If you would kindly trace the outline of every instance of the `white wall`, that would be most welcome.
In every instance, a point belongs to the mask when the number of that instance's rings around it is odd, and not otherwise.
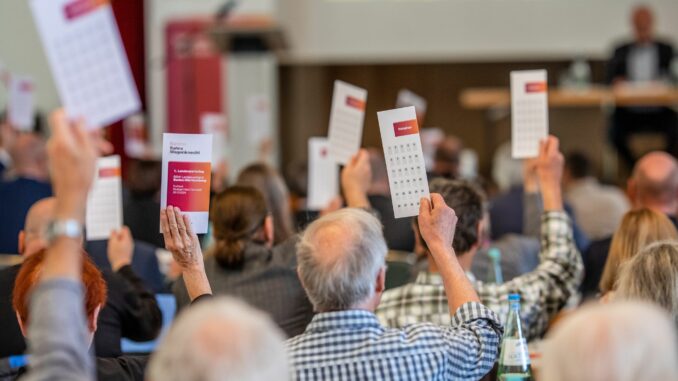
[[[282,0],[280,11],[283,25],[287,28],[293,49],[290,59],[294,61],[367,62],[388,61],[497,60],[559,58],[582,54],[592,57],[605,57],[613,41],[628,34],[628,13],[636,0]],[[678,42],[678,0],[646,0],[656,11],[660,33]]]

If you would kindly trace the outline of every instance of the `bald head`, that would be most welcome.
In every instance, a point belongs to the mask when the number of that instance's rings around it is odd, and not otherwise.
[[[24,228],[19,234],[19,250],[22,255],[31,255],[47,247],[47,243],[46,232],[49,221],[53,219],[55,208],[55,204],[56,198],[50,197],[41,200],[35,203],[29,210],[26,216]]]
[[[645,207],[672,215],[678,211],[678,161],[670,155],[664,152],[657,151],[645,155],[637,162],[628,185],[628,192],[634,207],[635,208]]]
[[[654,30],[654,16],[652,10],[648,6],[642,5],[633,9],[631,19],[635,36],[637,42],[642,43],[652,42]]]
[[[382,226],[377,218],[363,210],[347,208],[322,217],[311,224],[302,235],[297,248],[299,274],[305,289],[316,310],[321,312],[344,310],[368,303],[375,308],[378,303],[369,303],[380,289],[379,280],[383,273],[387,248],[382,231]]]
[[[10,152],[15,173],[20,176],[26,176],[36,178],[40,180],[46,180],[48,175],[47,164],[46,146],[43,138],[36,134],[32,133],[24,133],[18,135]]]

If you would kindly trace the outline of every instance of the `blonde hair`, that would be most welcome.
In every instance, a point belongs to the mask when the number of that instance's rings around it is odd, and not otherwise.
[[[665,241],[653,244],[645,248],[633,258],[621,266],[614,295],[615,299],[627,299],[647,301],[655,303],[669,312],[675,323],[678,323],[678,241]]]
[[[632,258],[641,250],[648,245],[658,241],[678,239],[678,232],[669,218],[663,214],[645,208],[639,210],[631,211],[625,214],[619,227],[613,237],[601,280],[599,285],[600,289],[603,294],[613,290],[619,273],[619,269],[622,264]]]

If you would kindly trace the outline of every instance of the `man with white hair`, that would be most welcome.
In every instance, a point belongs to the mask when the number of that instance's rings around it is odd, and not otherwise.
[[[457,220],[454,211],[447,206],[439,194],[431,194],[431,200],[421,199],[419,222],[422,235],[431,250],[434,259],[440,268],[447,295],[452,324],[447,326],[436,326],[428,323],[412,325],[402,330],[383,328],[374,313],[385,287],[385,258],[387,251],[381,225],[376,217],[361,209],[344,209],[325,216],[311,224],[303,234],[297,248],[299,276],[317,313],[305,332],[287,342],[291,363],[293,378],[301,380],[348,380],[369,379],[392,380],[477,380],[489,372],[495,362],[502,330],[497,316],[480,303],[477,295],[457,260],[451,244]]]
[[[284,335],[268,316],[233,298],[221,297],[190,308],[175,321],[168,334],[162,341],[148,368],[147,379],[154,381],[216,380],[225,381],[285,380],[288,374],[288,363],[284,342]]]
[[[639,302],[620,302],[609,304],[594,304],[583,308],[558,325],[546,341],[540,368],[540,379],[551,381],[575,380],[580,381],[639,381],[676,380],[678,376],[678,357],[677,338],[671,321],[665,312],[653,305]]]

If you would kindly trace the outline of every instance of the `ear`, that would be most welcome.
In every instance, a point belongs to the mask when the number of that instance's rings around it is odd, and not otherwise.
[[[377,275],[375,286],[375,294],[379,295],[382,294],[385,290],[386,267],[387,266],[382,266],[380,270]]]
[[[21,254],[23,254],[25,250],[25,232],[26,231],[22,230],[19,232],[18,239],[18,252]]]
[[[484,243],[485,239],[486,226],[487,220],[484,218],[478,222],[477,227],[477,241],[475,246],[477,247],[481,247]]]
[[[26,328],[20,316],[19,316],[18,312],[15,311],[15,315],[17,319],[20,329],[21,332],[24,337],[26,337],[27,333]]]
[[[275,232],[273,220],[272,216],[268,215],[270,216],[265,217],[263,229],[264,227],[264,237],[267,245],[269,246],[273,246],[274,240],[274,234]]]
[[[101,309],[101,305],[98,305],[94,310],[92,316],[91,315],[89,322],[88,320],[89,329],[92,333],[96,332],[96,331],[98,327],[98,319]]]

